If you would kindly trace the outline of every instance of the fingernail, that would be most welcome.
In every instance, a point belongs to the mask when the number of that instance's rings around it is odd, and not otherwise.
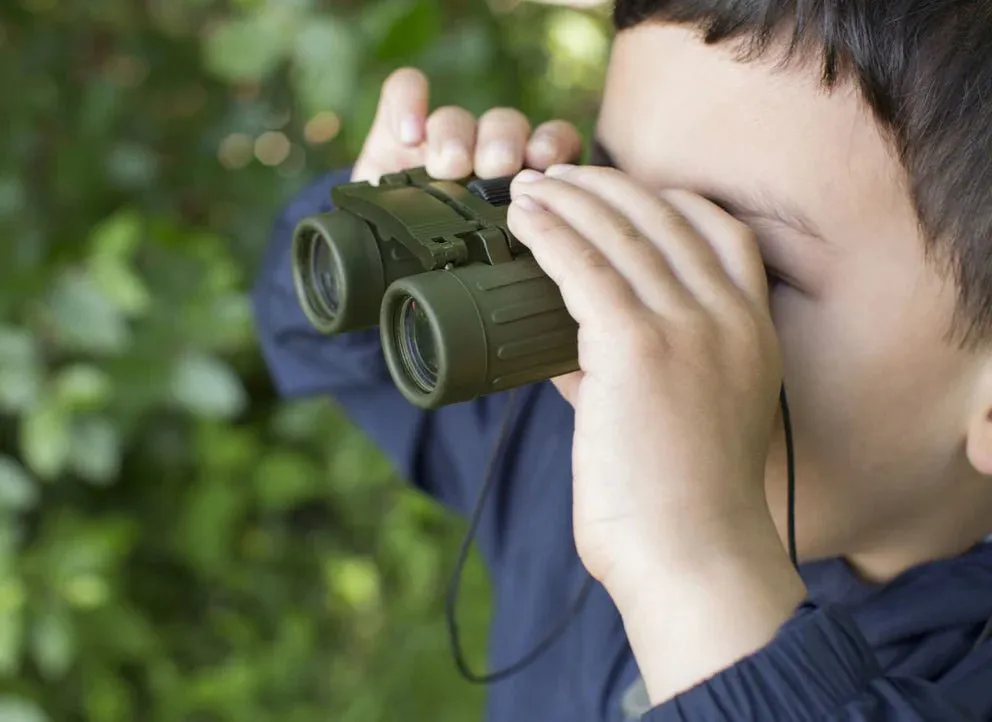
[[[539,180],[544,176],[540,172],[526,168],[516,175],[514,179],[514,183],[531,183]]]
[[[506,141],[495,141],[487,146],[482,155],[485,166],[491,169],[503,168],[515,166],[519,168],[518,152],[515,146]]]
[[[440,164],[445,168],[449,170],[466,165],[470,165],[468,153],[467,149],[460,143],[456,141],[447,141],[442,146],[440,156]]]
[[[558,144],[551,136],[543,135],[532,138],[530,142],[530,149],[532,154],[541,158],[546,159],[555,157],[558,152]]]
[[[571,164],[556,164],[548,168],[545,172],[546,175],[556,177],[563,175],[575,168],[575,165]]]
[[[414,116],[408,116],[403,118],[400,124],[400,139],[404,144],[411,145],[417,144],[421,139],[421,132],[419,119]]]
[[[536,212],[541,210],[541,206],[531,197],[527,195],[522,195],[513,200],[513,205],[526,212]]]

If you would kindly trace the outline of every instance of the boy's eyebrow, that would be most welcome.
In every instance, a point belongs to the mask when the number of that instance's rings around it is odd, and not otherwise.
[[[776,222],[789,227],[815,239],[823,239],[823,235],[809,217],[797,206],[773,195],[766,191],[760,189],[750,194],[733,196],[727,195],[706,195],[707,199],[724,209],[728,213],[742,220],[759,218]],[[618,167],[605,145],[598,137],[594,136],[590,148],[589,164],[614,168]]]
[[[741,220],[760,219],[775,222],[798,231],[804,235],[816,240],[823,240],[824,236],[808,216],[797,206],[763,189],[757,189],[747,196],[729,197],[709,197],[709,199],[733,216]]]

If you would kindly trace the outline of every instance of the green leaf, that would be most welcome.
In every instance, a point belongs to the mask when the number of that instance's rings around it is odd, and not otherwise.
[[[460,77],[479,77],[499,61],[498,48],[494,39],[484,23],[467,24],[454,32],[446,33],[437,38],[421,52],[418,66],[429,75],[439,74],[443,75],[452,71],[450,59],[454,56],[458,58],[457,72]],[[491,103],[492,92],[483,88],[481,93],[472,93],[473,97],[478,97],[479,101],[467,104],[461,100],[460,105],[470,109],[471,104],[484,109]],[[458,97],[463,97],[467,94],[462,90]]]
[[[32,655],[41,673],[50,681],[60,680],[66,673],[74,660],[76,646],[73,629],[69,618],[65,613],[52,610],[48,610],[35,618],[31,631],[31,649]]]
[[[85,705],[89,722],[119,722],[123,720],[132,719],[130,690],[128,685],[111,669],[100,669],[94,671],[88,682],[84,693],[85,697]]]
[[[47,550],[48,558],[47,572],[50,576],[51,583],[56,584],[61,580],[83,577],[92,574],[100,576],[116,567],[132,550],[137,529],[137,522],[123,518],[101,518],[97,520],[81,520],[65,514],[60,516],[52,534],[51,548]]]
[[[395,473],[391,465],[383,454],[364,436],[353,430],[350,434],[341,434],[341,440],[332,450],[329,475],[332,480],[335,491],[350,496],[360,489],[366,490],[393,480]]]
[[[23,412],[36,404],[41,394],[42,382],[42,369],[37,366],[8,367],[0,366],[0,407],[7,411],[16,412]]]
[[[133,143],[118,143],[110,148],[104,159],[109,178],[125,189],[138,189],[148,187],[159,174],[159,159],[153,150],[145,146]]]
[[[377,567],[374,561],[355,557],[334,561],[329,570],[329,580],[332,590],[353,609],[361,609],[378,604],[381,598],[381,578]]]
[[[185,501],[182,513],[182,544],[185,549],[186,561],[203,571],[213,574],[223,570],[229,562],[230,549],[239,523],[242,519],[247,500],[243,489],[220,481],[201,481],[190,493]]]
[[[82,574],[64,581],[62,589],[66,601],[74,607],[85,610],[93,610],[106,604],[110,596],[110,589],[106,579],[96,574]]]
[[[38,350],[36,340],[28,330],[4,325],[0,330],[0,365],[30,365],[38,362]]]
[[[116,353],[125,349],[130,342],[130,331],[122,311],[99,290],[90,276],[76,272],[64,275],[58,282],[53,293],[50,306],[54,321],[56,338],[66,349],[102,353]]]
[[[18,560],[17,555],[23,536],[24,527],[18,523],[8,514],[6,518],[0,515],[0,583],[14,573],[14,569]]]
[[[10,411],[22,411],[34,405],[39,397],[42,385],[44,368],[40,360],[35,338],[25,329],[9,327],[0,327],[0,407]]]
[[[16,511],[23,511],[33,508],[37,502],[39,496],[37,487],[29,475],[16,460],[4,454],[0,454],[0,509],[10,509]]]
[[[54,379],[54,398],[61,407],[74,410],[90,410],[102,407],[111,399],[113,387],[111,378],[100,368],[89,364],[75,364],[61,370]]]
[[[256,435],[247,427],[228,424],[204,424],[197,429],[196,448],[195,452],[202,468],[209,477],[227,477],[233,474],[240,475],[253,466],[260,451]]]
[[[24,205],[27,195],[24,185],[20,179],[12,175],[6,175],[0,178],[0,218],[14,215]]]
[[[33,701],[9,695],[0,696],[0,721],[5,722],[49,722],[49,718],[42,708]]]
[[[21,454],[28,467],[36,474],[44,479],[51,479],[59,475],[65,467],[71,451],[71,418],[63,409],[53,404],[43,404],[31,410],[21,418],[20,433],[20,444]]]
[[[311,497],[315,496],[322,490],[321,475],[312,463],[302,454],[280,451],[276,451],[263,458],[257,467],[254,476],[255,490],[262,504],[269,509],[289,509]]]
[[[270,421],[271,430],[280,440],[291,441],[303,441],[311,439],[329,438],[335,428],[346,424],[337,410],[327,404],[325,400],[317,398],[295,400],[287,402],[277,409]]]
[[[131,209],[122,209],[105,219],[92,229],[89,238],[91,257],[121,261],[129,260],[141,243],[143,224],[141,214]]]
[[[227,353],[254,349],[256,336],[250,301],[246,294],[221,291],[216,296],[188,304],[183,315],[183,325],[192,344],[201,350],[215,353]]]
[[[171,390],[174,400],[195,415],[213,418],[231,418],[242,412],[247,402],[246,394],[239,378],[229,366],[217,358],[199,353],[191,352],[182,356],[175,365],[171,385]]]
[[[23,631],[25,591],[21,582],[17,577],[0,578],[0,677],[8,676],[20,670],[23,644]],[[5,720],[1,713],[0,720]]]
[[[262,14],[226,20],[208,37],[204,46],[204,61],[208,70],[222,79],[235,82],[242,81],[260,80],[276,69],[285,58],[290,48],[291,38],[279,24],[267,22]]]
[[[93,260],[89,267],[90,276],[96,289],[106,298],[116,305],[119,310],[129,316],[139,315],[147,311],[151,304],[151,296],[143,280],[129,267],[122,261],[108,257],[103,257]]]
[[[302,103],[310,114],[323,110],[338,108],[348,105],[351,99],[357,78],[359,47],[353,32],[343,23],[329,16],[323,16],[308,24],[299,35],[294,49],[295,67],[294,81]]]
[[[73,426],[70,462],[72,469],[87,481],[97,484],[106,484],[117,478],[120,468],[122,449],[122,442],[119,429],[113,421],[103,417],[85,417],[77,420]]]
[[[97,76],[86,83],[83,89],[85,93],[80,102],[80,106],[78,110],[77,132],[81,135],[93,138],[100,138],[101,134],[106,132],[113,122],[116,113],[121,107],[121,96],[124,91],[120,86],[109,78]]]
[[[404,17],[410,10],[409,0],[379,0],[378,2],[364,3],[360,6],[358,21],[359,26],[369,39],[377,43],[381,43],[392,27]]]

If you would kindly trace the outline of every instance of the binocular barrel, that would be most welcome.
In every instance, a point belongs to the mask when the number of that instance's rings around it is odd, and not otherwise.
[[[510,262],[496,265],[477,264],[411,276],[396,281],[387,290],[383,301],[380,328],[386,360],[397,386],[412,403],[431,408],[545,380],[577,369],[577,325],[567,313],[557,287],[530,256],[522,256]]]
[[[378,323],[382,298],[386,288],[393,280],[423,271],[420,262],[398,243],[378,239],[373,226],[352,213],[341,211],[333,212],[303,219],[294,232],[292,269],[298,298],[308,320],[320,333],[333,334],[360,330],[374,326]]]
[[[294,232],[292,265],[294,284],[300,305],[314,328],[325,334],[343,333],[378,325],[387,366],[396,385],[407,399],[421,408],[434,408],[539,381],[577,370],[577,325],[567,312],[557,286],[545,275],[528,251],[512,237],[506,225],[509,179],[457,183],[431,180],[422,168],[383,177],[378,187],[358,182],[336,187],[332,193],[337,210],[302,220]]]

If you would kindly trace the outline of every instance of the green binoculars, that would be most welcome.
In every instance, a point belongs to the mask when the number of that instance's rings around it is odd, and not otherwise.
[[[577,325],[567,312],[559,290],[507,227],[510,178],[445,181],[433,179],[421,168],[383,176],[377,187],[363,181],[336,186],[330,193],[336,210],[302,220],[294,231],[292,267],[297,297],[310,323],[323,334],[338,334],[379,326],[384,354],[392,379],[406,398],[421,408],[433,408],[548,379],[578,369]]]

